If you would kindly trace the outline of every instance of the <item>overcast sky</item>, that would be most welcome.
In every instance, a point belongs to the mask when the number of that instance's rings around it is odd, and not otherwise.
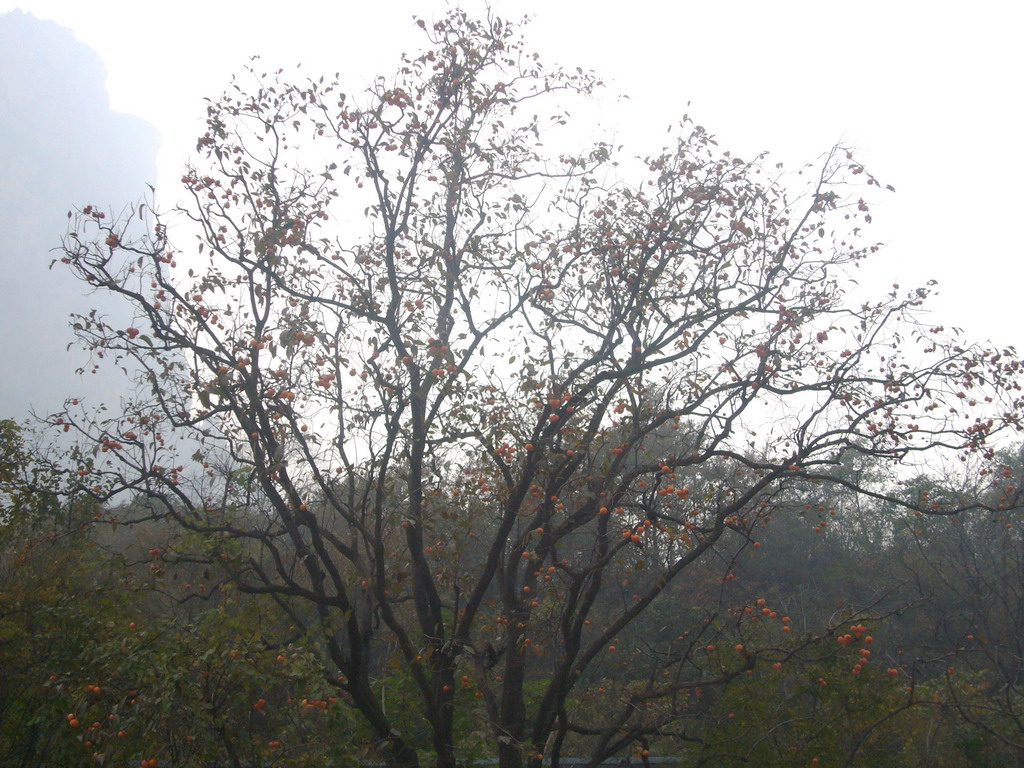
[[[603,129],[640,156],[661,148],[666,126],[687,112],[719,138],[719,144],[744,158],[765,149],[790,166],[814,160],[837,141],[853,145],[877,179],[898,189],[876,213],[875,237],[888,243],[868,275],[883,290],[896,279],[909,287],[936,278],[942,294],[934,304],[937,322],[964,327],[970,337],[1024,347],[1024,327],[1019,319],[1024,247],[1017,232],[1023,201],[1024,154],[1021,147],[1024,4],[1007,2],[948,3],[692,2],[537,0],[494,0],[491,8],[505,18],[534,17],[526,35],[548,63],[594,69],[609,83],[599,111]],[[338,71],[350,91],[357,91],[377,73],[391,73],[401,52],[417,50],[421,37],[411,20],[414,12],[429,19],[443,15],[449,4],[435,0],[394,0],[366,3],[295,0],[277,3],[178,0],[172,3],[45,0],[0,1],[0,12],[18,8],[70,28],[105,63],[110,106],[154,124],[162,134],[157,184],[174,184],[196,141],[205,96],[216,96],[253,53],[270,66],[302,64],[305,73]],[[461,2],[461,6],[479,12],[483,2]]]

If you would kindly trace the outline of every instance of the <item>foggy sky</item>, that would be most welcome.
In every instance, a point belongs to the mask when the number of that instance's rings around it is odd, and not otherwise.
[[[25,419],[31,406],[41,414],[59,408],[68,397],[81,397],[94,406],[103,401],[116,403],[124,387],[123,375],[77,376],[74,370],[87,360],[83,352],[65,350],[73,338],[68,315],[97,307],[110,317],[124,316],[125,309],[92,295],[59,264],[49,268],[68,226],[67,211],[90,203],[116,212],[140,199],[155,180],[159,137],[154,127],[136,117],[111,111],[105,88],[106,71],[98,55],[76,39],[71,31],[17,10],[0,16],[0,273],[4,283],[0,311],[0,418]]]
[[[77,285],[52,282],[44,273],[70,202],[129,202],[158,180],[164,204],[173,205],[177,179],[203,128],[203,97],[216,97],[252,54],[260,54],[267,70],[303,63],[302,74],[341,71],[346,92],[357,94],[379,74],[394,71],[399,50],[415,51],[424,44],[411,14],[434,21],[456,5],[480,16],[491,9],[509,20],[532,14],[526,37],[547,63],[592,68],[610,84],[592,105],[599,121],[574,112],[570,133],[625,144],[627,156],[643,156],[663,146],[666,127],[688,112],[734,153],[747,159],[765,149],[791,169],[815,160],[837,141],[854,147],[872,174],[898,191],[872,200],[875,222],[863,236],[889,245],[857,272],[859,299],[884,295],[895,281],[908,289],[938,278],[941,293],[930,302],[929,324],[965,327],[965,338],[1024,346],[1018,299],[1024,275],[1024,248],[1012,230],[1024,200],[1024,156],[1017,144],[1024,104],[1018,94],[1024,51],[1018,40],[1024,5],[982,0],[967,9],[870,0],[853,6],[796,0],[782,4],[743,0],[727,3],[663,3],[649,0],[610,6],[574,0],[393,0],[389,3],[353,4],[293,0],[287,9],[232,0],[147,3],[107,0],[95,5],[57,0],[0,0],[0,9],[20,4],[70,27],[100,53],[109,70],[107,85],[113,104],[159,125],[162,140],[157,179],[145,151],[109,154],[110,136],[118,149],[153,146],[153,133],[107,109],[100,64],[65,31],[26,48],[52,53],[46,100],[30,82],[42,68],[23,50],[0,38],[0,87],[28,94],[28,142],[44,142],[43,129],[58,134],[43,157],[68,177],[49,171],[50,182],[63,184],[63,199],[49,208],[54,231],[33,244],[12,234],[10,204],[0,210],[0,258],[24,263],[31,252],[36,284],[0,283],[0,303],[9,295],[38,313],[13,336],[15,303],[0,306],[5,325],[0,362],[35,360],[13,352],[16,343],[41,350],[48,371],[74,367],[59,355],[67,338],[65,301],[78,300]],[[20,365],[0,375],[0,416],[14,404],[14,372],[20,399],[70,389],[33,375]],[[0,202],[28,193],[31,185],[12,187],[8,169],[16,157],[29,164],[19,175],[44,183],[32,169],[45,167],[0,135]],[[45,312],[25,295],[44,284],[56,309]],[[0,102],[0,132],[19,122]],[[104,162],[84,162],[85,147],[108,151]],[[107,126],[86,128],[85,114],[102,114]],[[78,140],[87,134],[108,137],[97,144]],[[44,351],[34,340],[61,338]],[[60,63],[70,68],[70,77],[51,72]],[[81,188],[114,183],[110,191]],[[69,104],[88,104],[77,116]]]

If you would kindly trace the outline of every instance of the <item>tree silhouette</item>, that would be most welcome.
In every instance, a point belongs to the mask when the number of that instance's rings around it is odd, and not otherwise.
[[[718,689],[774,656],[756,620],[782,634],[781,616],[741,611],[735,629],[752,640],[727,653],[705,648],[715,606],[681,618],[681,628],[656,639],[632,637],[629,629],[683,578],[728,551],[757,546],[758,531],[810,484],[888,500],[890,493],[842,469],[853,454],[897,464],[937,451],[985,452],[990,436],[1020,423],[1019,363],[1010,353],[961,346],[919,319],[925,288],[854,305],[844,294],[850,270],[876,249],[858,243],[877,181],[843,148],[797,174],[721,152],[706,130],[685,121],[669,146],[634,169],[606,144],[548,157],[543,146],[569,118],[551,103],[600,85],[590,73],[546,69],[523,45],[514,26],[455,13],[425,30],[432,47],[354,99],[323,78],[296,83],[257,71],[208,106],[208,129],[198,142],[204,161],[181,178],[192,200],[173,217],[145,213],[152,235],[140,239],[91,205],[80,212],[61,259],[82,281],[133,306],[133,327],[112,327],[96,315],[78,318],[78,334],[100,362],[133,361],[143,372],[139,398],[122,409],[92,415],[72,406],[51,421],[82,438],[67,478],[102,500],[126,491],[145,497],[145,515],[174,521],[191,535],[165,556],[207,560],[243,591],[272,595],[299,631],[315,629],[323,642],[326,676],[365,721],[389,766],[417,766],[424,750],[449,767],[466,754],[456,735],[456,717],[474,717],[505,768],[560,758],[568,743],[596,762],[667,732],[686,739],[685,716],[701,703],[690,693]],[[601,695],[600,675],[627,671],[632,682],[580,720],[580,701]],[[715,585],[729,579],[730,556],[722,558]],[[949,513],[981,502],[967,501],[928,513]],[[426,738],[396,725],[418,723]]]

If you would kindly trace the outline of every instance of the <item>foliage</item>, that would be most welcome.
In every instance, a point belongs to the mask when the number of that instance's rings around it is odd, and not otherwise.
[[[77,532],[74,536],[45,538],[26,547],[0,583],[0,635],[6,682],[0,699],[0,765],[78,765],[88,762],[137,763],[156,760],[180,766],[275,764],[280,765],[338,765],[340,748],[357,732],[322,679],[320,659],[301,638],[269,648],[265,638],[289,633],[268,621],[267,606],[230,594],[212,596],[199,607],[170,600],[161,582],[171,577],[160,568],[156,577],[145,563],[132,566],[89,537]]]

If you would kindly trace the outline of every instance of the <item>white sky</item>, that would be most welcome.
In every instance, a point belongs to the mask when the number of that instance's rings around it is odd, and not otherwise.
[[[663,1],[493,0],[492,7],[502,17],[534,16],[526,35],[547,63],[595,69],[609,84],[601,121],[638,156],[660,149],[667,126],[687,112],[719,138],[720,145],[745,158],[765,149],[791,167],[813,160],[839,140],[854,145],[874,176],[898,189],[875,213],[874,238],[889,243],[868,273],[882,292],[896,279],[908,287],[938,278],[941,294],[933,306],[937,323],[964,327],[968,337],[1024,347],[1020,305],[1024,250],[1017,228],[1024,203],[1024,154],[1021,150],[1024,3],[1010,2],[783,2]],[[159,183],[174,183],[198,133],[205,96],[216,96],[253,53],[260,53],[268,67],[302,65],[304,74],[339,71],[350,92],[397,67],[399,53],[419,49],[420,36],[410,19],[415,12],[429,19],[443,15],[449,4],[440,0],[238,2],[234,0],[121,1],[0,0],[0,12],[20,8],[71,29],[105,61],[112,107],[150,120],[163,134]],[[481,11],[483,2],[461,2],[466,9]]]

